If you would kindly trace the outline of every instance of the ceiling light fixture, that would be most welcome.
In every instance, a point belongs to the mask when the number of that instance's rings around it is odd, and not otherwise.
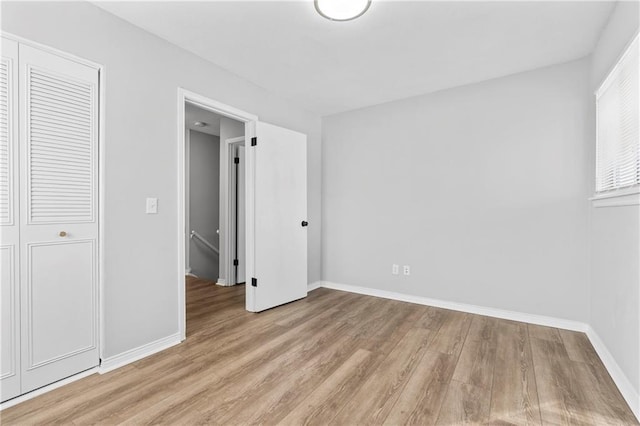
[[[371,3],[371,0],[314,0],[314,4],[317,11],[321,16],[333,21],[347,21],[355,19],[364,14],[368,9]]]
[[[207,125],[207,123],[199,121],[197,121],[193,123],[194,126],[199,127],[206,127]]]

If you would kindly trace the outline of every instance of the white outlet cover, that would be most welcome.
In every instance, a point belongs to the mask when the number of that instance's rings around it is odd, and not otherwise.
[[[411,275],[411,270],[409,265],[404,265],[403,268],[403,273],[406,277],[407,276]]]

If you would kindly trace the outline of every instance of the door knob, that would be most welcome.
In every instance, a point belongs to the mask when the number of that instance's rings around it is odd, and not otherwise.
[[[65,237],[67,236],[67,232],[65,231],[60,231],[59,234],[60,237]]]
[[[308,226],[308,222],[306,221],[302,221],[301,224],[302,227],[306,227]]]

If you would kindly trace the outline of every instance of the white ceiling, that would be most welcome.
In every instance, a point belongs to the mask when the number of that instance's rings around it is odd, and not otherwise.
[[[219,136],[220,134],[220,116],[212,112],[200,108],[189,103],[186,103],[185,110],[185,123],[187,128],[193,130],[212,135]],[[198,121],[208,124],[204,127],[198,127],[193,124]]]
[[[279,2],[216,1],[212,2],[98,2],[98,6],[130,22],[290,100],[311,111],[325,115],[467,84],[581,58],[591,52],[614,6],[612,2],[575,1],[509,2],[502,1],[442,2],[415,1],[411,2],[374,0],[368,12],[352,22],[332,22],[317,15],[311,0]]]

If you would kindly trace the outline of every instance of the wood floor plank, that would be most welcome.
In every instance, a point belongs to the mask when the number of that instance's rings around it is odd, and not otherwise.
[[[278,320],[274,324],[285,327],[293,327],[297,325],[301,322],[307,320],[311,310],[310,307],[300,303],[293,303],[286,305],[289,310],[286,314],[283,312],[277,312],[279,309],[272,310],[273,314],[278,316]],[[321,309],[327,309],[329,308],[339,310],[345,305],[351,304],[357,295],[341,292],[337,292],[328,294],[323,297],[314,301],[314,308]]]
[[[473,317],[469,314],[455,311],[447,311],[440,327],[430,343],[429,350],[436,351],[457,356],[461,351]]]
[[[535,338],[531,338],[532,356],[534,365],[542,423],[549,424],[574,425],[590,425],[595,424],[589,409],[589,401],[584,389],[584,384],[580,382],[574,367],[575,362],[570,360],[563,344],[554,341]]]
[[[472,385],[485,390],[491,392],[497,345],[497,339],[496,330],[497,320],[486,317],[475,316],[474,317],[458,360],[453,376],[453,380]]]
[[[153,371],[157,368],[170,374],[182,368],[182,359],[173,358],[175,359],[165,359],[152,369],[145,370],[141,376],[138,371],[129,369],[129,375],[105,383],[101,386],[96,386],[90,387],[86,385],[78,390],[77,394],[72,398],[63,399],[46,410],[42,408],[37,400],[28,401],[27,405],[33,404],[35,411],[27,417],[35,424],[46,423],[51,419],[55,419],[60,422],[65,423],[70,423],[77,417],[98,410],[114,398],[118,398],[124,393],[130,391],[132,387],[139,383],[140,377],[146,377],[148,372]],[[5,418],[3,413],[3,423],[10,420]],[[154,377],[150,373],[148,377]]]
[[[358,391],[343,407],[331,422],[337,424],[375,424],[382,423],[386,418],[409,378],[427,347],[431,334],[430,330],[416,329],[411,329],[366,381],[362,385]]]
[[[138,414],[132,418],[134,423],[155,423],[159,421],[163,421],[171,415],[171,407],[189,407],[201,414],[198,422],[227,424],[231,421],[224,416],[238,416],[233,421],[239,421],[238,413],[246,412],[246,404],[256,404],[255,393],[264,392],[264,387],[270,391],[273,385],[279,383],[283,375],[299,364],[299,359],[304,359],[328,342],[323,339],[316,342],[301,342],[287,351],[281,352],[268,351],[256,356],[255,352],[235,360],[235,365],[228,365],[224,371],[219,371],[214,378],[207,380],[199,380],[186,386],[188,392],[177,395],[173,395],[158,403],[158,408],[153,408]],[[332,331],[327,331],[327,339],[334,338]],[[334,344],[345,344],[348,339],[344,339]]]
[[[188,377],[201,376],[208,366],[202,363],[197,365],[187,362],[175,363],[177,367],[166,374],[164,370],[157,371],[156,374],[162,372],[162,377],[154,377],[154,375],[140,377],[139,380],[124,389],[120,389],[107,397],[93,401],[90,409],[75,413],[71,418],[73,423],[81,425],[99,423],[116,423],[132,414],[152,406],[175,392],[176,384]]]
[[[416,425],[424,425],[435,424],[455,367],[456,361],[454,356],[437,352],[427,351],[419,363],[384,422],[387,426],[403,424]]]
[[[439,330],[450,311],[444,309],[433,307],[425,307],[423,311],[424,312],[420,319],[416,323],[416,327],[425,328],[436,332]]]
[[[482,424],[489,420],[490,408],[490,393],[485,389],[474,386],[470,384],[452,380],[449,385],[446,396],[442,404],[436,424],[441,425]]]
[[[348,326],[344,323],[332,322],[320,331],[316,332],[307,339],[301,339],[296,346],[283,353],[276,359],[270,361],[260,358],[251,363],[244,363],[241,369],[231,376],[226,368],[222,376],[222,381],[203,403],[197,407],[203,414],[203,422],[227,423],[234,417],[240,417],[246,409],[247,405],[258,405],[258,399],[272,394],[276,386],[283,384],[289,389],[293,390],[298,388],[300,384],[292,386],[293,378],[298,371],[312,369],[309,363],[327,364],[332,356],[339,360],[339,350],[349,352],[349,343],[355,346],[354,342],[346,333]],[[325,347],[331,347],[332,351],[327,355]],[[322,380],[322,373],[317,377]]]
[[[306,320],[295,327],[287,330],[271,325],[267,322],[262,324],[262,328],[258,325],[259,319],[247,324],[247,328],[241,327],[232,329],[227,333],[221,335],[217,340],[215,350],[211,350],[211,343],[204,342],[201,346],[191,351],[190,362],[205,362],[222,364],[235,357],[238,352],[243,352],[260,345],[261,350],[268,348],[276,350],[280,347],[284,349],[283,345],[289,345],[294,344],[296,339],[303,333],[312,333],[322,330],[328,321],[337,311],[332,309],[328,309],[314,315],[310,315]]]
[[[350,397],[354,389],[354,385],[358,386],[363,377],[363,373],[367,373],[367,368],[371,363],[371,352],[361,349],[357,349],[350,358],[346,361],[292,410],[279,423],[283,425],[318,425],[327,424],[328,420],[334,417],[340,402]]]
[[[531,338],[546,340],[558,343],[563,343],[558,329],[550,327],[543,326],[531,324],[528,325],[529,334]]]
[[[480,340],[495,341],[498,331],[499,324],[509,323],[509,321],[490,317],[487,316],[473,315],[471,323],[467,335],[467,339]]]
[[[628,407],[608,373],[597,362],[592,363],[574,363],[575,371],[584,391],[586,395],[585,402],[588,403],[590,414],[596,424],[609,425],[636,425],[640,424],[631,413]]]
[[[315,289],[307,298],[257,314],[244,310],[244,286],[220,287],[207,280],[187,279],[187,340],[181,344],[103,375],[95,374],[0,412],[2,425],[61,424],[67,425],[106,424],[146,425],[249,424],[322,425],[399,424],[553,424],[637,425],[635,418],[584,334],[326,289]]]
[[[108,392],[108,387],[117,387],[121,385],[122,381],[136,373],[136,368],[131,364],[103,375],[95,374],[82,380],[71,383],[53,392],[49,392],[31,400],[26,401],[9,409],[3,410],[0,414],[1,423],[10,424],[18,424],[21,419],[33,419],[34,424],[40,417],[44,421],[57,417],[59,413],[63,413],[84,403],[85,398],[77,399],[82,394],[88,401],[92,396]],[[100,380],[109,377],[109,381]]]
[[[493,378],[490,417],[492,423],[524,425],[540,425],[541,421],[535,375],[527,325],[522,323],[501,323],[497,328],[496,363],[493,373]]]
[[[493,374],[495,363],[496,347],[495,342],[484,340],[479,340],[467,339],[461,352],[453,377],[454,380],[472,385],[486,390],[490,393],[493,380]]]
[[[241,424],[263,424],[271,422],[278,422],[283,418],[306,397],[321,384],[325,377],[329,376],[355,352],[357,343],[344,333],[330,344],[324,345],[327,349],[317,351],[317,354],[295,369],[291,369],[285,373],[288,381],[268,379],[259,384],[249,391],[237,402],[236,406],[218,419],[224,424],[236,423]],[[249,404],[253,410],[245,409]]]
[[[412,307],[408,308],[402,305],[401,309],[391,310],[386,317],[384,316],[377,321],[374,328],[369,330],[365,337],[360,333],[361,347],[373,352],[385,354],[389,352],[406,334],[413,326],[414,322],[423,314],[421,312]],[[357,327],[357,323],[352,326]]]
[[[600,361],[598,356],[585,333],[577,332],[566,330],[558,330],[570,360],[588,363],[599,363]]]

